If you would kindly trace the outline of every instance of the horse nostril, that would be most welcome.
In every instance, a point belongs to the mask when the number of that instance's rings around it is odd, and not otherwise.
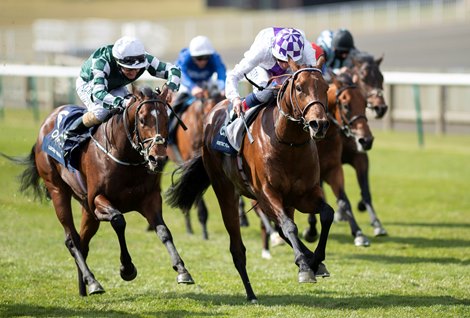
[[[362,146],[364,150],[370,150],[372,148],[373,140],[375,139],[371,138],[360,138],[358,141]]]
[[[311,128],[315,131],[317,131],[319,127],[319,124],[317,120],[313,120],[315,121],[311,121],[309,124]]]

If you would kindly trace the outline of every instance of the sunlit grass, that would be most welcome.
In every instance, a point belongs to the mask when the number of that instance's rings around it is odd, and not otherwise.
[[[63,230],[56,217],[50,202],[39,203],[19,193],[16,177],[21,168],[0,157],[0,316],[43,317],[353,317],[462,317],[470,315],[470,279],[468,273],[470,262],[470,170],[468,166],[470,155],[470,136],[442,136],[426,135],[425,148],[419,147],[413,134],[375,132],[376,140],[370,155],[371,167],[370,178],[374,203],[380,218],[390,235],[374,239],[367,214],[359,213],[355,207],[360,196],[351,167],[345,167],[347,191],[359,224],[372,243],[370,248],[354,248],[349,226],[344,223],[335,223],[332,227],[325,262],[332,276],[315,284],[298,284],[292,250],[286,246],[272,248],[273,260],[260,259],[261,245],[258,226],[259,221],[253,212],[249,212],[250,227],[241,229],[247,250],[247,267],[253,287],[259,299],[259,305],[247,305],[243,287],[228,250],[229,241],[212,190],[206,196],[209,209],[209,241],[203,241],[194,210],[192,215],[195,236],[185,234],[183,215],[178,211],[164,206],[164,217],[174,237],[176,246],[197,284],[190,286],[178,286],[167,251],[153,232],[146,232],[145,220],[137,213],[126,214],[128,247],[139,273],[133,282],[123,282],[119,275],[119,252],[117,238],[110,225],[103,223],[92,241],[88,262],[96,277],[107,291],[104,295],[83,298],[78,295],[75,263],[64,245]],[[30,112],[6,110],[4,119],[0,120],[0,151],[13,155],[26,155],[34,142],[40,122],[35,122]],[[296,214],[296,221],[301,231],[306,225],[307,216]],[[168,165],[163,184],[167,189],[172,165]],[[327,198],[335,208],[335,199],[327,187]],[[78,226],[79,207],[75,205]]]

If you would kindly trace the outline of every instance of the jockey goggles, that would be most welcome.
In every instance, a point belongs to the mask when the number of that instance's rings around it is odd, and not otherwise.
[[[129,56],[125,57],[122,59],[118,59],[117,62],[121,65],[125,67],[128,66],[132,67],[133,66],[140,65],[138,64],[144,63],[146,58],[145,55],[140,55],[136,56]]]

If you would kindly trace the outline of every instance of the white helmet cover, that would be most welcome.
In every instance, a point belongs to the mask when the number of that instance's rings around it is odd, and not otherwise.
[[[275,37],[272,49],[272,53],[274,57],[282,61],[287,61],[289,56],[295,61],[299,61],[302,57],[304,46],[304,38],[302,34],[297,30],[292,28],[285,28],[277,33]]]
[[[138,69],[146,67],[148,64],[143,43],[139,40],[135,38],[127,36],[124,36],[116,41],[112,49],[113,56],[116,60],[117,64],[123,67],[127,68]]]
[[[205,36],[200,35],[195,37],[190,41],[189,48],[190,55],[194,57],[207,55],[211,55],[215,53],[215,51],[209,39]]]

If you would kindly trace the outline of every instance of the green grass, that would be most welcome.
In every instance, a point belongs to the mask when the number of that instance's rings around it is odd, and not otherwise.
[[[75,264],[64,245],[63,231],[49,202],[39,203],[19,193],[16,177],[21,169],[0,157],[0,317],[17,317],[461,317],[470,316],[470,197],[468,193],[470,186],[470,136],[425,136],[425,148],[419,148],[415,134],[375,132],[376,141],[370,154],[371,166],[370,176],[375,207],[390,236],[374,239],[367,214],[355,212],[359,223],[373,243],[369,248],[355,248],[346,223],[336,223],[332,226],[325,262],[332,275],[313,284],[297,284],[297,269],[293,262],[293,251],[285,245],[272,250],[273,260],[260,259],[261,245],[257,217],[249,211],[250,227],[241,229],[247,249],[248,270],[253,287],[259,299],[259,305],[246,304],[242,283],[233,265],[228,248],[229,240],[221,221],[219,209],[211,190],[206,196],[210,211],[209,221],[210,241],[203,241],[193,212],[195,236],[185,234],[183,217],[179,211],[164,207],[164,217],[173,234],[178,249],[197,284],[189,286],[178,286],[167,252],[154,233],[145,232],[145,220],[136,213],[126,214],[128,246],[139,274],[133,282],[123,282],[119,275],[119,252],[117,239],[109,224],[104,223],[92,241],[88,262],[95,275],[106,290],[105,294],[86,298],[78,296]],[[0,151],[13,155],[26,155],[34,142],[40,123],[34,121],[31,112],[6,109],[0,124]],[[354,206],[358,199],[358,190],[351,167],[345,167],[348,195]],[[296,221],[301,231],[306,225],[306,216],[297,213]],[[172,167],[168,166],[163,180],[166,189]],[[327,190],[328,199],[335,207],[333,195]]]

